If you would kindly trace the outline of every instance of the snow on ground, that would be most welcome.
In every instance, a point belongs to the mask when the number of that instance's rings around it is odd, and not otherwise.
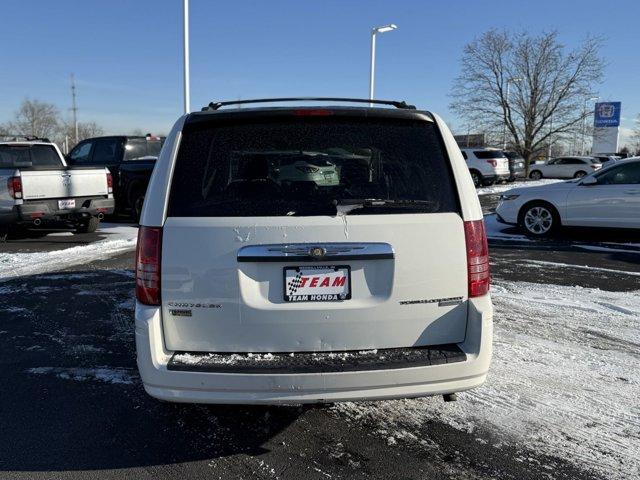
[[[428,429],[428,421],[435,418],[458,429],[495,438],[518,447],[532,449],[540,454],[563,458],[579,467],[593,470],[607,478],[632,479],[640,476],[640,326],[640,291],[632,293],[608,292],[595,289],[517,282],[499,282],[493,289],[495,312],[494,357],[487,383],[482,387],[460,394],[458,403],[445,403],[438,397],[410,400],[338,405],[336,409],[352,419],[376,422],[380,426],[379,430],[422,443],[420,429]]]
[[[509,240],[515,240],[525,242],[532,242],[533,240],[521,233],[507,233],[509,232],[513,232],[515,227],[498,222],[496,214],[484,215],[485,228],[488,239]]]
[[[104,235],[104,239],[85,245],[60,250],[24,253],[0,253],[0,281],[22,276],[50,272],[76,265],[83,264],[96,260],[108,258],[117,254],[135,249],[137,234],[137,227],[130,225],[119,224],[101,223],[98,234]]]
[[[614,273],[631,276],[640,276],[640,272],[634,271],[627,271],[616,269],[588,266],[590,265],[580,265],[557,262],[534,260],[523,260],[523,263],[529,264],[531,266],[543,268],[545,267],[556,268],[569,268],[575,270],[581,270],[593,272],[599,272]]]
[[[73,368],[51,367],[35,367],[27,370],[27,372],[35,375],[46,374],[54,374],[59,378],[67,380],[84,381],[91,380],[95,380],[107,383],[118,384],[132,384],[139,376],[130,369],[104,367],[100,368]]]
[[[542,179],[535,181],[515,181],[510,183],[496,184],[490,186],[478,188],[477,191],[477,195],[486,195],[499,194],[507,191],[513,188],[526,187],[533,187],[566,181],[561,179]]]
[[[530,238],[520,232],[515,226],[499,223],[496,214],[486,214],[484,218],[486,232],[488,240],[511,241],[523,243],[529,243],[543,241]],[[577,241],[572,241],[571,244],[576,247],[586,250],[605,252],[630,253],[638,253],[640,247],[640,243],[620,242],[610,242],[612,241],[602,242],[598,241],[597,244]]]

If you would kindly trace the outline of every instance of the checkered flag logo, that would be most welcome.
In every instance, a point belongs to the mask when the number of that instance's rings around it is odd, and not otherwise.
[[[289,281],[288,286],[288,295],[292,295],[295,294],[302,283],[301,279],[302,275],[299,271],[294,278]]]

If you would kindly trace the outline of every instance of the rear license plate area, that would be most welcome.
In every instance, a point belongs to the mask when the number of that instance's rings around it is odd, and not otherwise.
[[[351,299],[351,272],[349,266],[326,266],[294,266],[284,267],[284,301],[289,302],[321,302],[342,301]]]
[[[59,210],[61,210],[75,208],[76,204],[76,203],[75,199],[65,199],[63,200],[58,200],[58,206]]]

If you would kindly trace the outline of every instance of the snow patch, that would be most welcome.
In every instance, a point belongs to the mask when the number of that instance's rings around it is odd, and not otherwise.
[[[522,234],[516,233],[508,233],[509,230],[512,230],[516,227],[498,222],[496,214],[490,214],[484,216],[485,229],[488,239],[509,240],[515,240],[525,242],[532,242],[533,240]]]
[[[17,314],[24,313],[28,313],[31,311],[27,309],[22,307],[9,306],[7,307],[2,307],[1,306],[0,311],[3,311],[11,313],[19,313]]]
[[[527,243],[540,242],[540,240],[530,238],[518,231],[516,226],[505,224],[498,222],[496,214],[486,214],[484,220],[486,233],[489,240],[504,240],[515,241],[521,243]],[[597,242],[597,244],[591,244],[584,242],[576,241],[572,241],[571,245],[578,248],[586,250],[601,252],[634,253],[640,253],[640,243]]]
[[[76,265],[84,264],[95,260],[106,259],[118,254],[135,249],[137,238],[137,227],[128,225],[110,224],[102,224],[97,234],[104,234],[106,239],[89,244],[56,251],[28,253],[0,253],[0,282],[22,276],[50,272]]]
[[[398,437],[398,431],[409,430],[420,439],[420,429],[434,418],[455,428],[480,436],[481,432],[499,432],[505,442],[546,455],[560,457],[582,468],[591,469],[607,478],[636,479],[640,470],[640,404],[637,399],[640,388],[640,292],[610,292],[588,288],[501,281],[493,289],[495,312],[493,361],[486,385],[460,394],[458,403],[444,403],[440,397],[372,403],[347,403],[337,405],[336,410],[355,420],[373,421],[389,432],[386,436]]]
[[[537,187],[566,181],[561,179],[543,179],[536,181],[516,181],[511,183],[501,184],[497,184],[490,186],[479,188],[477,190],[477,195],[493,195],[502,193],[515,188],[520,188]]]
[[[585,250],[600,252],[632,253],[640,254],[640,243],[630,243],[610,244],[606,244],[594,245],[587,245],[579,244],[575,246]],[[630,247],[626,249],[625,247]]]
[[[28,373],[39,375],[46,374],[53,374],[57,377],[65,380],[84,381],[91,380],[114,384],[132,384],[138,378],[131,370],[120,368],[74,368],[52,367],[35,367],[27,370]]]
[[[621,274],[632,276],[640,276],[640,272],[636,271],[628,271],[606,268],[598,267],[594,267],[586,265],[579,265],[563,263],[559,262],[555,262],[536,260],[527,260],[523,262],[526,263],[531,264],[536,267],[569,268],[573,269],[582,270],[602,272]]]

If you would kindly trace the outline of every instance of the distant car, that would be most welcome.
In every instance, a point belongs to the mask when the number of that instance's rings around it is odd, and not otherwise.
[[[0,237],[4,237],[11,229],[38,230],[48,229],[65,230],[74,230],[79,233],[90,233],[96,230],[102,217],[113,212],[112,177],[108,169],[101,167],[72,168],[67,166],[56,144],[43,140],[0,142]]]
[[[138,220],[141,211],[148,183],[165,138],[150,135],[144,136],[110,136],[89,138],[78,143],[66,157],[68,163],[72,165],[85,166],[100,166],[107,167],[113,176],[116,213],[127,213]]]
[[[507,158],[509,162],[509,166],[510,174],[509,181],[514,181],[518,178],[526,178],[525,160],[521,155],[516,152],[510,151],[504,151],[504,153]]]
[[[606,163],[611,162],[613,163],[621,159],[622,157],[614,155],[594,155],[591,157],[595,158],[600,161],[600,163],[604,165]]]
[[[553,158],[544,163],[538,163],[531,165],[530,170],[529,178],[533,180],[538,180],[542,178],[562,179],[563,178],[581,178],[601,168],[602,164],[598,159],[588,156],[573,156],[565,157]]]
[[[283,185],[292,184],[296,182],[312,182],[319,186],[336,186],[340,184],[339,174],[335,165],[325,159],[317,158],[310,156],[308,160],[302,159],[286,164],[282,164],[278,169],[277,182]]]
[[[474,148],[466,149],[460,149],[466,162],[474,184],[477,188],[485,185],[491,185],[502,180],[507,181],[511,175],[509,167],[509,161],[505,155],[501,150],[489,148]]]
[[[580,179],[541,186],[516,188],[503,193],[496,211],[500,222],[519,226],[526,234],[536,237],[543,237],[551,234],[561,226],[636,229],[640,230],[640,156],[632,159],[621,160]]]

